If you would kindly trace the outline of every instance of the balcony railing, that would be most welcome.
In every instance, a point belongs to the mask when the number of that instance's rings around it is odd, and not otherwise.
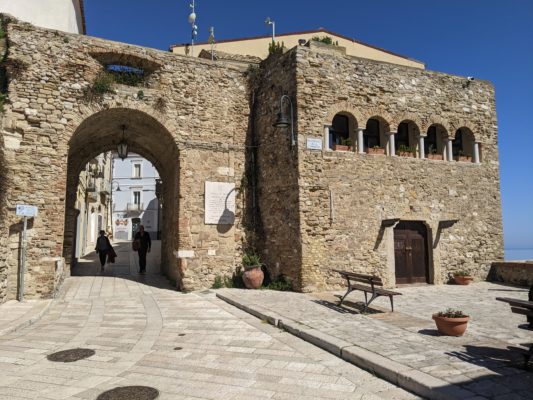
[[[101,193],[106,194],[110,194],[111,192],[111,183],[108,181],[102,180],[101,182],[100,180],[99,190]]]
[[[143,203],[127,203],[127,211],[142,211],[143,209]]]

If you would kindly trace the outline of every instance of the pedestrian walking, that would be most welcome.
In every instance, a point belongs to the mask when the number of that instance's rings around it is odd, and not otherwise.
[[[101,271],[104,271],[104,268],[108,254],[113,253],[114,255],[113,249],[110,242],[108,238],[105,234],[105,230],[101,230],[100,235],[97,240],[95,250],[99,257],[101,265]]]
[[[139,225],[139,231],[135,234],[134,241],[132,246],[134,251],[138,251],[139,261],[140,273],[145,275],[146,271],[146,259],[147,253],[149,253],[151,249],[151,239],[149,233],[144,231],[144,225]]]

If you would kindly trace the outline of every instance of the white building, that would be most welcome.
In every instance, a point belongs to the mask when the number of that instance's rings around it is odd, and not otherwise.
[[[0,0],[0,13],[7,13],[18,19],[28,22],[41,27],[63,31],[71,33],[86,34],[85,24],[84,5],[82,0]]]
[[[113,160],[112,200],[113,204],[113,234],[115,239],[122,240],[131,240],[138,228],[142,224],[153,240],[158,238],[161,214],[156,191],[159,176],[157,170],[149,161],[134,153],[130,153],[127,159],[121,160],[115,153]]]

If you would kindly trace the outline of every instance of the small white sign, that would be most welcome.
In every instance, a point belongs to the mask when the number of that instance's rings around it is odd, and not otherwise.
[[[16,215],[18,216],[31,217],[36,217],[38,213],[38,209],[36,206],[24,205],[17,204],[16,207]]]
[[[209,182],[205,181],[205,224],[226,225],[230,225],[234,224],[235,218],[235,183],[213,182]]]
[[[306,145],[307,149],[314,150],[322,150],[323,148],[323,143],[322,138],[317,138],[309,137],[308,136]]]

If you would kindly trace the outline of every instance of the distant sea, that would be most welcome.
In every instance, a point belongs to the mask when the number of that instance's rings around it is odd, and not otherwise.
[[[533,248],[528,248],[530,249],[504,249],[504,255],[505,261],[522,260],[528,260],[533,261]]]

